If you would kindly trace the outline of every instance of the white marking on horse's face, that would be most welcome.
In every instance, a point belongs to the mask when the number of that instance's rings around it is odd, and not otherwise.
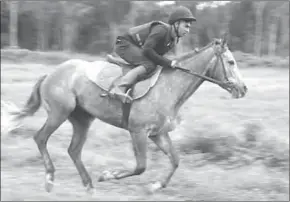
[[[236,83],[237,84],[241,84],[243,83],[243,79],[241,74],[238,68],[237,62],[236,61],[232,53],[228,48],[229,47],[225,47],[226,49],[226,50],[222,55],[222,57],[224,61],[225,68],[229,77],[228,79],[231,81]]]
[[[232,93],[233,97],[237,97],[237,98],[241,96],[242,97],[246,94],[247,90],[247,88],[243,81],[243,78],[238,68],[237,62],[236,61],[232,53],[228,48],[229,47],[225,46],[225,51],[222,55],[222,57],[225,67],[226,73],[227,71],[228,80],[232,82],[234,84],[234,88],[232,89]]]

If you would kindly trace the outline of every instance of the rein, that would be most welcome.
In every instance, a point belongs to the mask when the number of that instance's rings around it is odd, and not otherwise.
[[[223,70],[226,80],[227,81],[219,81],[210,77],[203,75],[197,73],[190,70],[179,67],[174,68],[177,69],[186,73],[203,79],[210,82],[221,86],[225,88],[229,88],[233,85],[232,84],[229,80],[225,69],[224,62],[220,54],[215,54],[216,57],[221,60],[222,66],[223,66]],[[218,60],[217,59],[214,69],[215,71],[218,61]]]
[[[211,78],[207,76],[201,75],[197,73],[190,71],[190,70],[179,67],[174,68],[182,71],[191,75],[196,76],[203,79],[218,85],[223,85],[224,83],[225,82],[221,82]]]

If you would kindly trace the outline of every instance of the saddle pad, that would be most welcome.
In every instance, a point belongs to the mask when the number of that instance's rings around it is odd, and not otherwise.
[[[87,65],[84,67],[86,76],[93,82],[101,88],[106,91],[109,91],[112,85],[115,80],[123,75],[123,71],[121,67],[115,64],[110,63],[106,61],[97,61],[92,63],[92,65]],[[155,85],[162,70],[162,66],[157,66],[156,72],[149,78],[146,79],[135,84],[133,88],[132,89],[131,95],[134,100],[138,99],[142,97]]]

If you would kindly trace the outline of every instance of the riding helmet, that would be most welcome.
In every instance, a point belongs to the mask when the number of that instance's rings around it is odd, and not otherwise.
[[[180,20],[191,21],[196,21],[196,19],[193,15],[191,11],[186,7],[182,6],[177,7],[169,16],[168,23],[171,25],[175,23],[175,22]]]

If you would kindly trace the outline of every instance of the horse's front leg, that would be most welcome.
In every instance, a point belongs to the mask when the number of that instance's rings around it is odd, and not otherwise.
[[[172,142],[168,134],[169,133],[163,133],[155,136],[151,136],[150,138],[164,153],[166,155],[169,157],[171,164],[171,168],[170,172],[166,175],[164,179],[163,179],[159,182],[155,182],[150,188],[151,191],[155,191],[161,188],[163,188],[167,186],[171,178],[175,172],[179,164],[179,158],[176,151],[173,146],[172,143]]]
[[[136,165],[135,169],[131,170],[124,170],[108,171],[104,171],[100,177],[99,177],[98,181],[105,181],[111,179],[119,179],[141,174],[146,170],[147,152],[147,135],[148,134],[140,132],[142,133],[131,132],[130,135],[131,135],[134,153],[136,160]]]

